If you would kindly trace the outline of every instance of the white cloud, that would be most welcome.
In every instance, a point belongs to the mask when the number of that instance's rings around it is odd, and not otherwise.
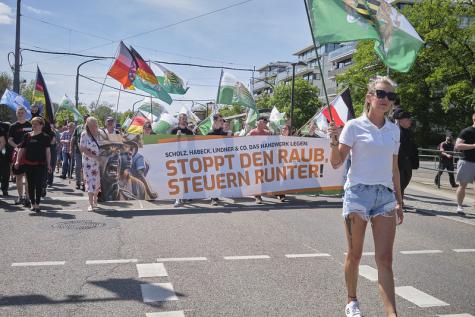
[[[12,13],[12,9],[7,5],[1,2],[0,3],[0,24],[12,24],[14,21],[15,20],[11,17]]]
[[[39,9],[29,6],[25,5],[24,8],[31,12],[32,12],[38,15],[51,15],[51,12],[46,10]]]

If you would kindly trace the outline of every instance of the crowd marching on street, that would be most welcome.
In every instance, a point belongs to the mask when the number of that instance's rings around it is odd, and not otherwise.
[[[413,170],[419,167],[418,150],[411,133],[412,118],[410,113],[400,107],[392,80],[387,77],[379,77],[369,83],[364,112],[360,117],[349,121],[341,128],[331,122],[327,131],[331,150],[330,162],[334,168],[345,166],[346,172],[343,199],[343,216],[345,220],[348,249],[345,265],[345,275],[348,294],[347,316],[360,316],[357,294],[357,270],[363,247],[363,238],[367,223],[371,221],[376,243],[376,260],[381,278],[381,293],[387,316],[396,316],[392,262],[388,260],[394,243],[395,226],[402,223],[404,218],[404,191],[410,182]],[[138,151],[137,143],[131,140],[113,117],[106,118],[103,129],[95,117],[84,115],[84,124],[68,123],[62,127],[56,127],[43,118],[37,105],[33,105],[31,109],[32,119],[26,120],[27,112],[23,106],[17,106],[15,123],[1,122],[0,129],[1,188],[3,196],[9,196],[9,182],[15,182],[18,195],[14,201],[14,205],[22,205],[37,213],[41,213],[40,200],[47,195],[48,187],[53,186],[55,173],[62,179],[74,179],[76,189],[88,193],[89,204],[88,211],[95,211],[100,201],[107,201],[111,191],[117,191],[123,200],[141,197],[151,201],[157,198],[145,179],[149,168],[148,163]],[[473,125],[462,130],[454,143],[450,134],[439,146],[440,164],[435,177],[435,184],[439,186],[443,170],[448,170],[451,187],[457,189],[457,214],[464,215],[463,202],[467,185],[475,180],[475,113],[473,113]],[[127,146],[119,154],[120,180],[130,191],[113,188],[101,188],[101,177],[110,177],[99,165],[102,154],[99,141],[104,135],[110,140],[119,139]],[[235,135],[262,136],[272,135],[268,126],[269,118],[260,114],[255,128],[246,127]],[[218,113],[212,116],[212,126],[207,135],[224,136],[234,136],[227,121]],[[195,135],[197,129],[188,123],[187,114],[178,114],[178,125],[169,132],[179,137]],[[456,168],[458,175],[454,176],[454,150],[462,152]],[[143,124],[143,135],[153,135],[151,122]],[[281,126],[280,135],[289,136],[291,127],[286,123]],[[317,137],[313,123],[305,137]],[[188,200],[176,198],[175,207],[185,204]],[[212,206],[218,205],[220,197],[214,197],[209,200]],[[263,204],[262,195],[255,195],[255,204]],[[282,202],[288,201],[285,195],[279,193],[276,197]],[[114,141],[110,142],[108,151],[113,151]]]

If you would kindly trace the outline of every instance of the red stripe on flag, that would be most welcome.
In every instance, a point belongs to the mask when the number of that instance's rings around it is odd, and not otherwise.
[[[345,123],[342,120],[332,104],[331,103],[330,107],[333,120],[338,127],[340,127],[344,126]],[[328,121],[331,121],[328,109],[328,107],[325,107],[323,111],[322,110],[323,115],[327,118]]]

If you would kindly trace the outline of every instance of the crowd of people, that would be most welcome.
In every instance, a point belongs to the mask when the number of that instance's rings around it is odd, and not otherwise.
[[[412,170],[419,167],[417,147],[413,140],[410,129],[412,124],[411,114],[401,108],[395,108],[398,99],[393,81],[387,77],[379,77],[369,83],[365,101],[364,113],[359,117],[350,121],[342,128],[330,123],[328,130],[331,152],[330,161],[333,168],[346,167],[343,201],[343,215],[348,250],[344,265],[348,303],[344,311],[348,317],[361,316],[357,294],[358,267],[362,255],[366,226],[371,222],[375,246],[379,288],[387,316],[397,316],[396,311],[392,262],[396,225],[402,224],[404,217],[404,191],[412,178]],[[26,120],[27,110],[20,105],[16,111],[16,123],[0,122],[0,181],[3,195],[7,196],[12,174],[17,186],[18,195],[13,204],[28,207],[37,213],[41,212],[40,204],[47,191],[47,187],[53,185],[55,168],[62,179],[71,178],[75,169],[76,190],[87,191],[89,202],[88,211],[95,211],[100,200],[156,199],[156,195],[146,180],[149,164],[139,152],[139,139],[123,133],[116,125],[114,118],[108,116],[102,130],[96,117],[84,116],[84,123],[76,126],[72,121],[59,130],[43,118],[38,107],[34,104],[31,108],[32,119]],[[454,143],[450,135],[439,146],[441,158],[435,182],[439,186],[442,173],[447,168],[451,186],[457,189],[457,213],[463,214],[463,202],[467,185],[475,180],[475,112],[472,117],[473,125],[462,130]],[[228,122],[219,114],[215,114],[208,135],[223,136],[233,135]],[[195,130],[189,125],[187,115],[183,113],[178,117],[178,125],[169,132],[174,136],[195,135]],[[266,116],[260,115],[257,120],[257,126],[244,135],[255,136],[271,135]],[[457,167],[457,176],[454,178],[454,150],[462,152]],[[284,136],[291,135],[290,126],[285,124],[279,133]],[[148,121],[143,127],[144,135],[152,134],[152,126]],[[311,123],[307,137],[315,137],[316,125]],[[210,199],[211,205],[217,205],[220,198],[214,197]],[[256,204],[263,204],[261,195],[255,195]],[[176,199],[175,207],[186,203],[181,199]],[[276,195],[283,202],[287,201],[285,195]]]

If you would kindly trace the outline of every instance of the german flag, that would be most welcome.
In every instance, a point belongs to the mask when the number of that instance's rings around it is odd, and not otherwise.
[[[136,63],[137,67],[137,75],[151,84],[154,85],[158,84],[158,81],[154,73],[150,67],[147,63],[133,47],[130,47],[130,51]]]
[[[121,41],[119,45],[119,52],[112,66],[109,70],[107,74],[118,81],[122,84],[124,88],[133,89],[133,81],[135,80],[137,67],[135,60],[131,53],[125,44]]]
[[[33,103],[38,105],[40,109],[43,109],[42,113],[45,120],[51,124],[55,124],[54,115],[52,108],[51,100],[46,86],[43,76],[38,66],[37,67],[37,74],[36,79],[35,88],[33,92]]]

